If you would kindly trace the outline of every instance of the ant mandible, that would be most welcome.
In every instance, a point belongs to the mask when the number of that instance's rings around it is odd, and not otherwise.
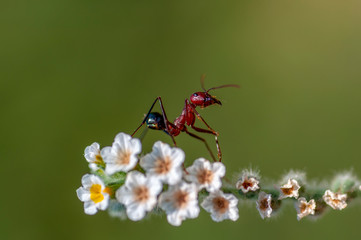
[[[181,114],[171,123],[168,119],[165,112],[161,97],[159,96],[156,98],[141,124],[133,133],[131,136],[133,137],[138,130],[145,124],[149,128],[157,130],[162,130],[170,136],[175,146],[176,144],[174,137],[178,136],[182,131],[193,137],[204,142],[205,145],[211,156],[214,161],[216,160],[212,152],[205,139],[199,136],[188,131],[186,125],[189,126],[198,132],[211,134],[215,136],[215,140],[217,148],[218,155],[218,159],[221,163],[222,153],[219,144],[218,139],[219,133],[212,129],[206,122],[202,117],[196,110],[196,107],[204,108],[212,105],[217,104],[222,105],[220,101],[213,96],[209,95],[209,91],[221,88],[228,87],[234,87],[239,88],[239,85],[233,84],[223,85],[216,87],[211,88],[207,90],[204,87],[204,81],[205,75],[202,75],[201,80],[201,86],[204,91],[202,92],[197,92],[193,93],[190,97],[190,101],[187,99],[185,99],[185,105],[183,109]],[[196,116],[201,121],[205,124],[208,129],[204,129],[194,126]],[[162,114],[158,112],[151,112],[153,108],[157,101],[159,101]]]

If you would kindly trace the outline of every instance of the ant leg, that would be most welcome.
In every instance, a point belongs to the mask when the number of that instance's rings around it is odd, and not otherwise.
[[[184,131],[189,135],[197,139],[203,141],[201,142],[205,142],[204,143],[212,158],[215,163],[216,161],[216,159],[213,154],[209,146],[204,138],[200,137],[199,136],[194,134],[190,132],[185,128]]]
[[[159,101],[163,117],[164,123],[166,127],[166,130],[169,135],[172,139],[173,143],[176,148],[176,145],[177,147],[176,142],[173,135],[172,136],[170,132],[169,125],[170,125],[175,128],[175,126],[170,122],[169,122],[165,112],[163,103],[161,98],[160,96],[156,98],[159,100]]]
[[[213,134],[215,136],[215,140],[217,149],[219,162],[221,162],[222,158],[222,154],[218,139],[218,135],[217,135],[211,131],[206,129],[199,128],[193,125],[191,125],[191,126],[195,131],[205,133]]]
[[[155,104],[158,100],[158,98],[156,98],[152,105],[151,106],[151,107],[148,112],[144,118],[142,122],[137,129],[133,132],[131,136],[133,137],[138,130],[144,125]]]
[[[194,126],[194,124],[191,125],[192,128],[197,131],[200,132],[212,134],[216,137],[215,138],[217,149],[219,161],[221,162],[222,158],[222,154],[218,140],[219,133],[212,129],[202,117],[191,104],[189,104],[192,108],[198,119],[201,121],[206,125],[209,130],[205,129],[202,129]]]
[[[211,134],[216,136],[217,135],[213,132],[209,130],[201,128],[199,128],[193,125],[190,126],[195,130],[195,131],[205,133]]]
[[[193,110],[199,120],[203,122],[206,126],[212,133],[214,135],[219,136],[219,133],[212,129],[203,118],[196,110],[193,106]]]
[[[164,108],[161,97],[159,95],[154,101],[152,105],[142,122],[138,127],[133,133],[131,136],[133,137],[138,130],[144,125],[150,114],[153,108],[157,101],[159,101],[162,112],[164,123],[165,127],[166,125],[166,130],[169,135],[172,139],[174,146],[176,146],[176,142],[173,135],[169,134],[170,133],[169,129],[169,125],[173,126],[173,124],[168,121]]]
[[[177,147],[176,142],[174,138],[174,136],[170,135],[169,135],[171,138],[175,147]]]

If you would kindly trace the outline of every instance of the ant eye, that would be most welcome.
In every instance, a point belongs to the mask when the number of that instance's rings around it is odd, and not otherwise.
[[[193,96],[197,97],[199,95],[196,93],[194,93]]]

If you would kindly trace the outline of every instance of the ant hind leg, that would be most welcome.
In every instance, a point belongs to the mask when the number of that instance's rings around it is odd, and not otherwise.
[[[205,133],[211,134],[215,136],[215,140],[217,149],[219,162],[221,162],[222,158],[222,154],[219,143],[218,138],[218,133],[214,131],[213,132],[209,130],[196,127],[193,125],[190,126],[195,130],[195,131]]]
[[[205,139],[197,135],[190,132],[185,128],[184,131],[189,135],[197,139],[203,141],[201,142],[205,142],[204,143],[212,158],[215,163],[216,161],[216,159],[213,154],[208,144]]]

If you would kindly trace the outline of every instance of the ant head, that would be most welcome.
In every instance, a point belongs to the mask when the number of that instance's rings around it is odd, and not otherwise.
[[[190,100],[193,104],[202,108],[212,105],[217,104],[222,105],[220,101],[213,96],[212,96],[206,91],[204,92],[198,92],[194,93],[190,96]]]
[[[204,87],[204,80],[205,76],[204,73],[201,77],[201,85],[204,92],[197,92],[192,94],[190,98],[190,101],[196,106],[198,106],[202,108],[212,105],[217,104],[222,105],[220,101],[213,96],[212,97],[209,93],[209,91],[216,89],[227,87],[235,87],[239,88],[239,85],[232,84],[224,85],[216,87],[211,88],[207,90]]]

